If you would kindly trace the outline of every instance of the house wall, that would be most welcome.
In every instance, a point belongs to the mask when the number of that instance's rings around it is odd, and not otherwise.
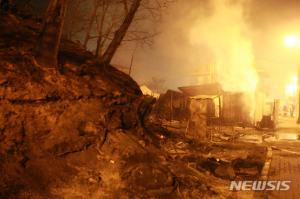
[[[252,125],[261,120],[263,115],[265,111],[265,94],[261,92],[256,92],[255,95],[246,93],[244,93],[238,92],[240,93],[232,92],[226,92],[222,97],[222,121],[226,123],[233,124],[242,123],[245,125]]]
[[[252,102],[250,102],[249,96],[243,93],[239,93],[225,92],[222,98],[222,118],[223,122],[231,124],[242,123],[246,124],[250,123],[251,125],[252,121],[251,116],[252,109],[251,111]]]
[[[191,99],[190,105],[189,107],[190,111],[189,124],[189,130],[188,132],[190,136],[203,140],[204,140],[208,139],[209,135],[207,133],[207,128],[208,122],[210,117],[215,117],[215,106],[213,102],[213,99]]]
[[[187,121],[189,116],[189,108],[188,110],[189,102],[189,98],[181,93],[175,91],[169,90],[164,94],[160,95],[159,99],[157,101],[153,110],[157,118],[162,119],[168,120]]]

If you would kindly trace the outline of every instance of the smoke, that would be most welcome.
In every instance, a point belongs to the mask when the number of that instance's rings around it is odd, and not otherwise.
[[[244,10],[245,0],[189,0],[191,1],[177,0],[179,1],[171,6],[166,13],[160,26],[161,34],[156,38],[154,46],[149,49],[145,49],[139,52],[135,57],[133,75],[141,84],[154,76],[166,79],[166,87],[175,89],[180,86],[203,83],[199,77],[199,73],[205,73],[208,66],[213,67],[215,80],[223,85],[224,90],[229,91],[253,92],[256,87],[258,79],[253,62],[253,53],[251,39],[249,33],[248,27],[245,21]],[[130,52],[127,47],[122,53]],[[125,59],[121,59],[123,63]]]
[[[156,28],[162,33],[155,38],[154,45],[150,48],[140,49],[135,53],[132,73],[133,77],[141,84],[151,80],[153,76],[165,80],[165,87],[173,89],[182,86],[192,85],[203,83],[198,73],[204,73],[209,66],[215,70],[215,80],[220,82],[225,90],[230,91],[252,92],[257,88],[266,93],[270,99],[285,97],[285,87],[290,83],[293,76],[298,73],[299,59],[299,49],[289,49],[284,46],[283,39],[285,35],[294,33],[300,36],[300,29],[298,25],[300,21],[299,12],[300,0],[294,0],[284,1],[272,0],[178,0],[164,12],[163,21]],[[126,66],[130,65],[130,59],[133,47],[127,46],[118,51],[117,61]]]
[[[253,92],[255,91],[258,79],[253,63],[254,58],[253,53],[251,40],[248,34],[248,28],[245,22],[243,14],[244,14],[243,8],[245,1],[238,1],[232,2],[224,0],[213,0],[214,10],[214,14],[206,19],[200,18],[195,21],[189,32],[189,38],[191,43],[197,45],[205,46],[212,52],[214,63],[212,63],[215,67],[216,79],[222,86],[225,91]],[[199,53],[199,58],[202,56]]]

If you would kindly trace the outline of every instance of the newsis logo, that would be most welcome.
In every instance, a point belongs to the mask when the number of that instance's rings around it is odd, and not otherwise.
[[[287,191],[290,189],[290,185],[291,181],[231,181],[230,186],[230,190],[233,191]]]

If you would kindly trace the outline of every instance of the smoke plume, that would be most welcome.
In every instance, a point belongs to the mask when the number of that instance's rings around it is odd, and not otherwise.
[[[213,0],[214,10],[214,14],[206,19],[200,18],[195,21],[191,28],[189,35],[190,42],[193,44],[206,46],[211,52],[213,56],[214,63],[210,63],[215,65],[216,79],[223,87],[224,91],[232,91],[251,92],[255,91],[257,83],[257,75],[253,63],[253,54],[251,40],[249,38],[247,26],[245,23],[243,15],[243,5],[244,1],[237,1],[233,2],[221,0]],[[199,58],[201,59],[201,54],[199,54]]]

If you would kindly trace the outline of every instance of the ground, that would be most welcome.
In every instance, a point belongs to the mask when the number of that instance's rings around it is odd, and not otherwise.
[[[286,117],[280,117],[276,130],[256,130],[252,128],[226,127],[215,127],[211,132],[211,138],[210,142],[220,144],[229,143],[225,146],[223,145],[226,151],[231,154],[239,154],[236,150],[234,152],[228,149],[234,147],[237,147],[243,144],[243,152],[246,152],[246,146],[253,142],[252,148],[258,153],[257,149],[260,147],[264,147],[271,151],[267,154],[264,164],[264,171],[256,178],[251,180],[284,180],[291,181],[290,191],[267,191],[263,192],[241,191],[232,193],[230,197],[237,198],[261,198],[278,199],[282,198],[289,199],[298,198],[300,191],[299,175],[300,171],[300,125],[296,123],[296,118]],[[217,154],[218,157],[226,158],[226,153],[224,154]],[[166,124],[168,126],[176,126],[176,122],[172,125]],[[243,156],[240,153],[239,156]],[[239,178],[235,178],[236,181]]]
[[[281,118],[278,129],[275,134],[278,138],[278,140],[272,141],[267,144],[272,147],[272,159],[271,166],[269,172],[269,180],[287,180],[291,181],[291,189],[288,191],[274,191],[266,193],[266,197],[271,199],[276,198],[294,199],[299,198],[300,190],[300,181],[299,183],[300,175],[300,144],[299,140],[300,130],[300,125],[296,125],[296,119],[294,118],[284,117],[286,118]]]
[[[259,146],[265,146],[270,150],[271,154],[268,161],[265,162],[266,170],[265,175],[261,174],[261,178],[255,180],[271,180],[269,181],[278,180],[286,180],[291,182],[290,190],[286,191],[273,191],[257,192],[253,192],[244,198],[282,199],[280,198],[291,199],[298,198],[300,191],[299,177],[300,169],[300,144],[299,140],[300,136],[300,125],[297,124],[295,118],[287,117],[280,117],[278,125],[276,129],[271,131],[269,130],[261,131],[251,130],[244,136],[239,139],[247,142],[255,142]],[[236,193],[237,197],[239,198],[243,197],[244,193],[243,191]]]

